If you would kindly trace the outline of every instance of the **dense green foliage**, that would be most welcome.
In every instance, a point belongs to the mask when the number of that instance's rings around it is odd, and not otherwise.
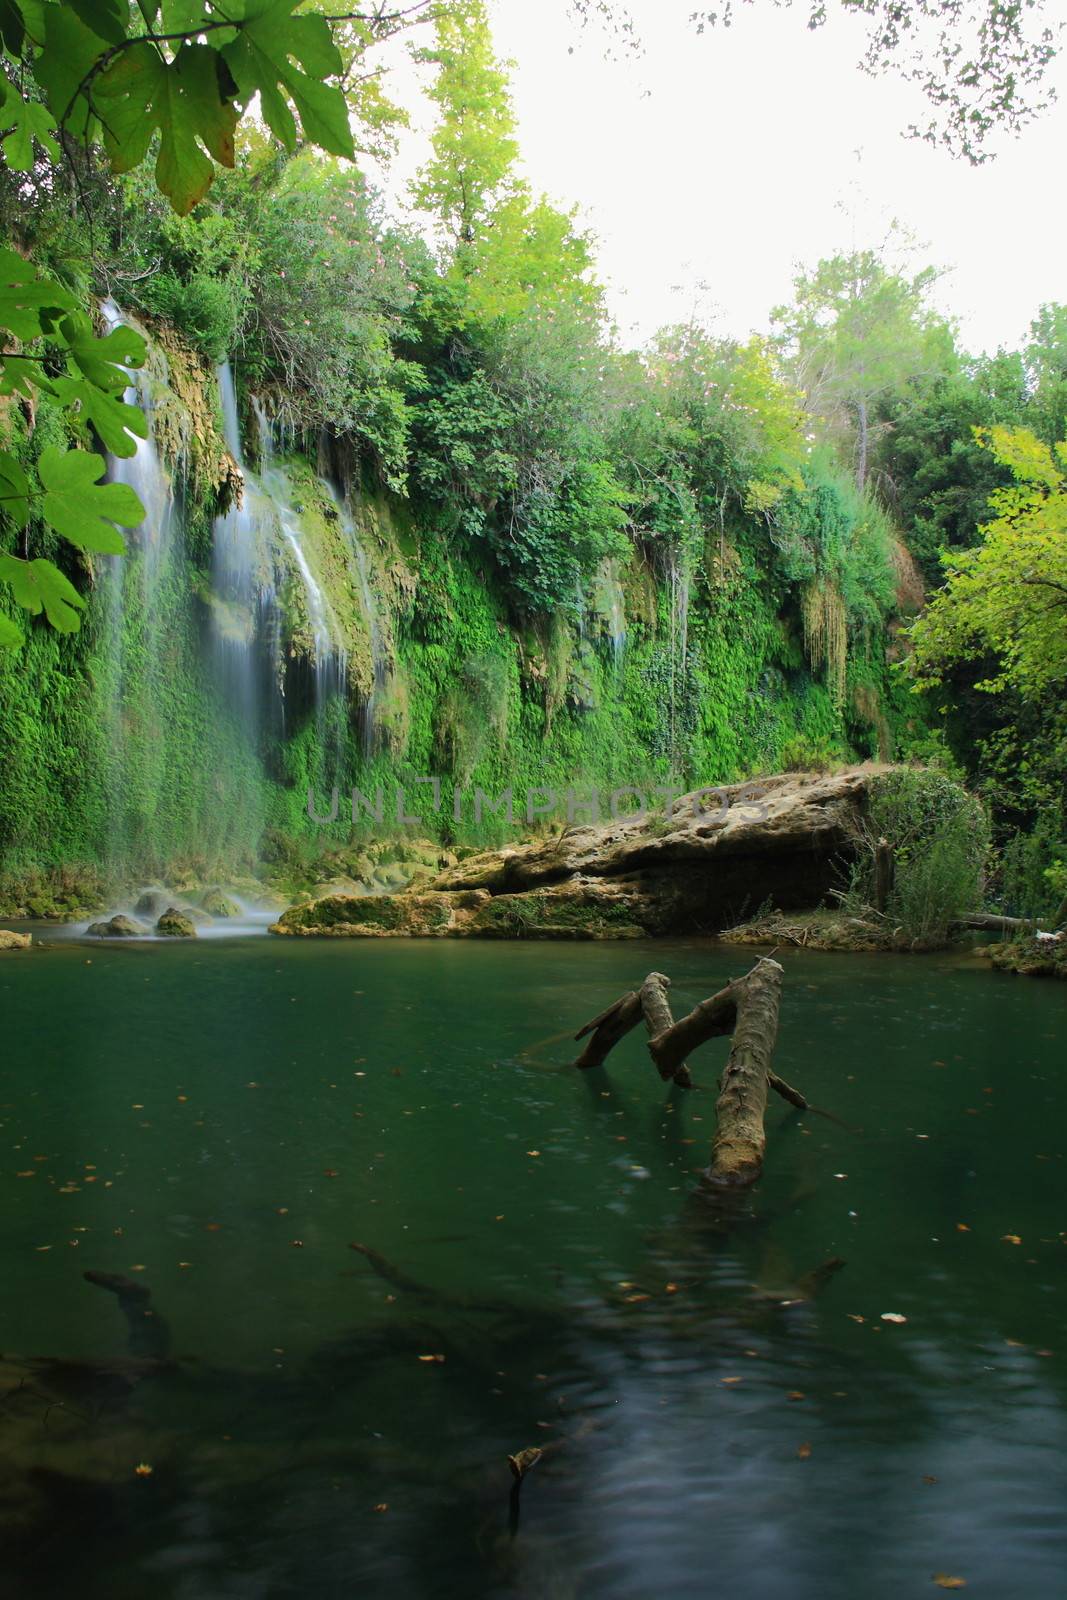
[[[406,789],[428,832],[444,840],[502,836],[504,816],[429,809],[419,775],[515,795],[520,820],[526,789],[711,782],[782,766],[939,754],[939,708],[954,757],[990,791],[1007,899],[1051,897],[1063,848],[1062,623],[1053,600],[1035,648],[1010,612],[969,651],[919,649],[926,689],[913,693],[902,629],[941,578],[942,551],[975,577],[988,621],[996,519],[1018,528],[1008,437],[1062,440],[1067,399],[1067,321],[1061,307],[1044,308],[1025,351],[971,362],[929,302],[930,274],[900,272],[870,251],[824,261],[801,277],[766,339],[719,340],[695,323],[666,329],[640,354],[621,350],[605,315],[591,238],[520,176],[505,66],[494,57],[481,0],[442,5],[421,61],[435,69],[436,137],[412,195],[436,227],[437,246],[389,221],[356,166],[335,156],[342,65],[357,143],[381,145],[397,115],[353,69],[377,33],[352,22],[329,44],[322,19],[256,3],[247,32],[203,43],[135,41],[86,81],[61,77],[55,40],[35,63],[25,40],[8,53],[4,94],[25,104],[0,182],[0,215],[12,239],[8,322],[36,376],[0,398],[0,577],[31,620],[23,645],[0,662],[0,830],[6,870],[208,871],[322,836],[306,814],[308,788]],[[232,76],[218,91],[235,124],[192,156],[153,79],[132,69],[151,50],[179,78],[181,52],[218,46]],[[247,475],[270,467],[274,511],[251,577],[226,576],[218,555],[239,484],[212,366],[228,359],[236,376],[247,499],[267,492]],[[118,121],[108,146],[112,172],[73,145],[59,162],[44,124],[65,88],[83,122],[104,92]],[[235,116],[282,58],[255,43],[267,12],[296,31],[278,94],[266,86],[265,126]],[[138,325],[101,338],[77,308],[111,292]],[[109,517],[134,524],[147,461],[161,498],[123,556]],[[932,890],[915,868],[903,921],[925,927]],[[242,703],[230,682],[234,641],[254,681]],[[286,95],[322,152],[297,143]],[[140,363],[138,408],[124,403],[127,367]],[[921,642],[951,607],[950,590],[932,606]],[[327,834],[336,844],[352,833],[343,805]],[[924,857],[928,874],[948,863],[952,842]],[[102,485],[100,448],[122,458]],[[66,18],[81,60],[87,24]],[[307,86],[316,61],[329,101]]]

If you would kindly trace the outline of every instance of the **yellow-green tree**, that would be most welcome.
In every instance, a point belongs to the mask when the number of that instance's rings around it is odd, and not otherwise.
[[[484,0],[459,0],[458,4],[438,12],[435,21],[435,44],[415,53],[417,61],[438,68],[429,96],[439,109],[439,119],[432,138],[433,156],[418,175],[413,194],[416,204],[439,217],[456,246],[473,246],[491,211],[503,197],[506,183],[518,153],[515,118],[508,87],[507,66],[495,56]]]
[[[995,694],[1011,686],[1022,698],[1036,701],[1067,680],[1067,441],[1050,449],[1027,429],[995,427],[976,431],[976,436],[1014,476],[1014,485],[994,492],[990,502],[996,517],[981,529],[982,541],[976,548],[945,556],[946,582],[912,630],[914,669],[919,687],[937,685],[955,664],[996,656],[997,669],[977,686]]]

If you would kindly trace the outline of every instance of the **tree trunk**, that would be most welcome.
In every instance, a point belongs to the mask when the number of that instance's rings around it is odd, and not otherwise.
[[[860,397],[857,407],[858,434],[857,445],[857,464],[856,469],[857,487],[862,492],[865,486],[867,472],[868,452],[868,413],[866,400]]]
[[[704,1176],[706,1182],[717,1189],[748,1186],[760,1177],[765,1147],[764,1119],[771,1059],[777,1032],[783,968],[771,959],[762,959],[747,977],[733,986],[737,992],[737,1014],[731,1053],[722,1078],[717,1106],[717,1128],[713,1144],[712,1161]]]
[[[736,985],[731,984],[717,994],[702,1002],[666,1031],[650,1039],[649,1051],[663,1078],[670,1077],[688,1054],[708,1039],[728,1034],[733,1030],[737,1007]]]
[[[582,1070],[602,1065],[610,1052],[619,1041],[640,1022],[642,1015],[641,1001],[637,992],[631,991],[586,1025],[574,1036],[577,1041],[589,1033],[593,1034],[575,1065]]]
[[[1032,928],[1036,924],[1030,919],[1005,916],[994,914],[968,914],[954,921],[951,926],[969,930],[1014,933],[1023,932]]]
[[[657,1055],[656,1045],[659,1039],[674,1036],[675,1026],[667,994],[671,979],[654,972],[647,976],[640,992],[640,999],[649,1035],[649,1052],[663,1081],[672,1080],[684,1087],[692,1087],[692,1081],[684,1057],[684,1050],[673,1052],[671,1060],[666,1064]]]
[[[880,914],[885,914],[893,887],[895,875],[895,859],[892,847],[884,837],[878,840],[875,848],[874,865],[874,910]]]

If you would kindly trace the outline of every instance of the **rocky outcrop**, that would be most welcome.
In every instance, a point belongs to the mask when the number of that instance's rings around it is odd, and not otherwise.
[[[473,856],[408,893],[364,897],[330,896],[289,909],[270,931],[281,935],[483,937],[594,939],[719,932],[771,900],[782,910],[819,905],[842,879],[842,869],[852,854],[871,779],[890,769],[869,765],[831,775],[785,774],[685,795],[667,810],[564,830],[558,837]]]
[[[146,935],[149,931],[147,926],[123,914],[117,914],[106,920],[98,921],[89,925],[86,931],[89,936],[108,938],[137,937]]]
[[[21,934],[11,930],[0,929],[0,951],[6,951],[31,948],[32,940],[32,934]]]
[[[196,925],[188,912],[171,906],[158,919],[155,930],[158,935],[169,937],[195,937],[197,932]]]

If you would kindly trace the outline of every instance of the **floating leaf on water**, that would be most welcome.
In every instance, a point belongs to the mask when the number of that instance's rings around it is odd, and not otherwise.
[[[152,1466],[144,1462],[137,1464],[134,1470],[136,1475],[140,1477],[146,1477],[151,1476],[154,1470]]]
[[[861,1324],[866,1320],[864,1315],[855,1313],[848,1313],[847,1315],[849,1319]]]
[[[534,1157],[539,1157],[542,1153],[538,1150],[529,1150],[525,1152],[527,1156]]]
[[[940,1481],[937,1476],[927,1474],[922,1477],[923,1484],[927,1486],[932,1486]]]
[[[880,1320],[896,1324],[903,1324],[907,1322],[907,1317],[899,1313],[894,1312],[882,1313]]]
[[[1006,1242],[1018,1247],[1022,1244],[1022,1240],[1020,1236],[1013,1234],[1006,1234],[1001,1237],[1001,1242]]]
[[[787,1393],[787,1399],[791,1401],[800,1401],[806,1398],[804,1391],[794,1390]]]
[[[956,1223],[956,1231],[963,1233],[971,1231],[969,1225],[961,1223]]]
[[[806,1441],[801,1443],[797,1450],[797,1455],[799,1459],[806,1460],[810,1458],[812,1454],[812,1444]]]
[[[385,1513],[388,1509],[388,1502],[382,1502],[374,1505],[371,1509],[376,1513]]]
[[[944,1589],[955,1590],[961,1589],[966,1586],[966,1580],[962,1577],[943,1574],[934,1574],[933,1579],[936,1585]]]
[[[522,1481],[525,1476],[542,1458],[543,1452],[540,1447],[528,1447],[512,1455],[508,1455],[507,1459],[511,1472],[518,1482]]]

